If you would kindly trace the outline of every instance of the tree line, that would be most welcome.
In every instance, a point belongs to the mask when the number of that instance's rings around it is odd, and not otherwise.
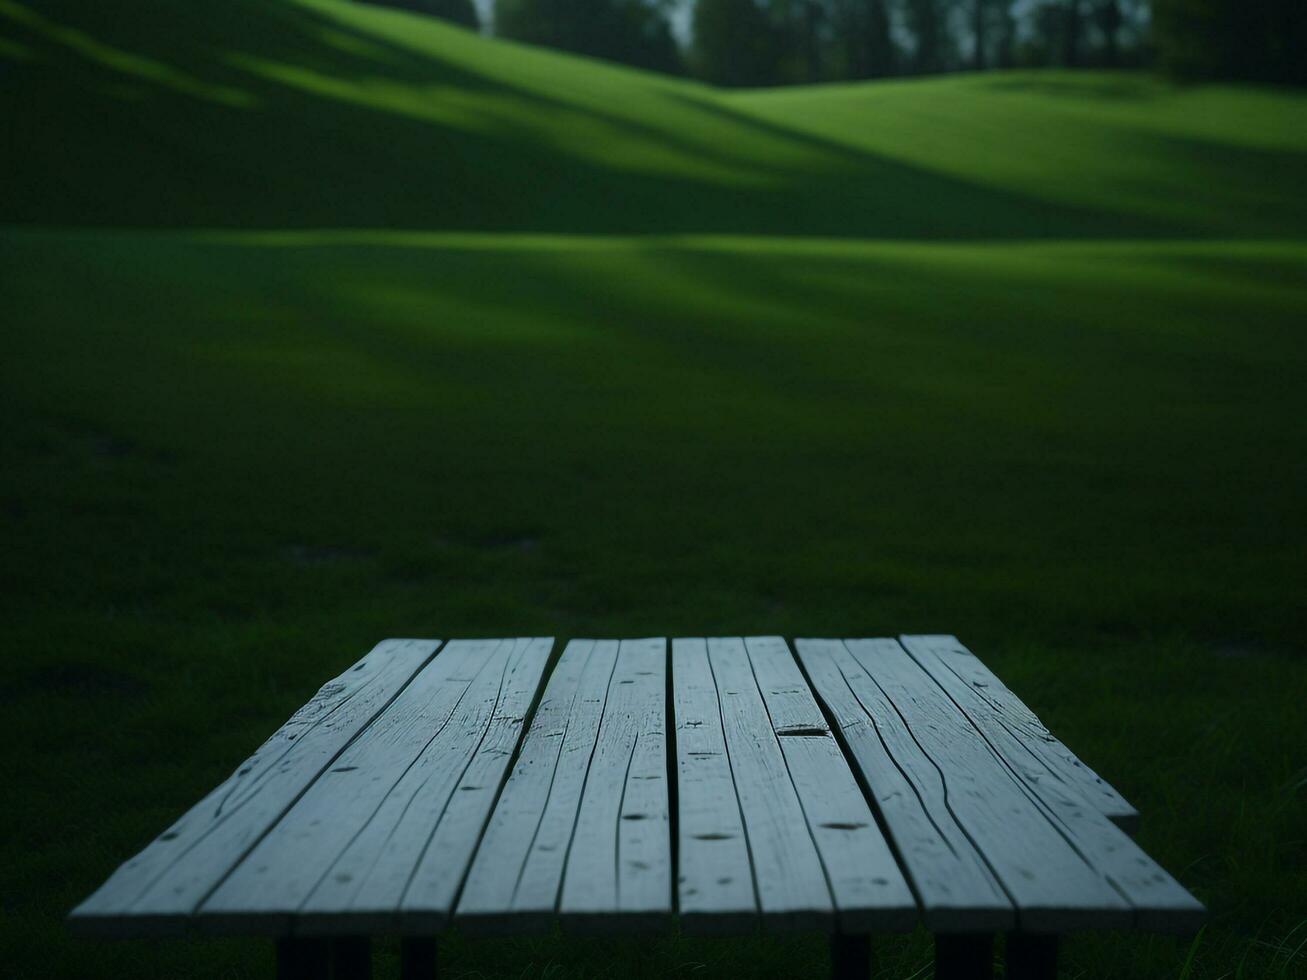
[[[496,35],[666,72],[690,74],[722,86],[764,86],[1018,67],[1112,67],[1157,64],[1181,77],[1224,78],[1283,83],[1307,83],[1307,0],[493,0],[492,25],[479,25],[474,0],[368,0],[422,11],[472,27],[491,27]],[[689,6],[689,36],[682,45],[672,27],[675,16]]]
[[[1145,0],[829,0],[698,0],[693,11],[692,41],[686,60],[693,72],[716,84],[750,86],[929,74],[961,70],[1045,66],[1085,67],[1141,64],[1151,56]]]

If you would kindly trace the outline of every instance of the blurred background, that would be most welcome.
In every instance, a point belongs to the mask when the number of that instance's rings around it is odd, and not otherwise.
[[[1307,606],[1307,94],[1303,4],[1294,0],[698,0],[531,0],[358,3],[345,0],[0,0],[0,733],[10,806],[0,851],[0,948],[7,977],[257,977],[271,974],[271,949],[240,942],[87,943],[65,934],[65,912],[225,775],[325,681],[386,636],[576,636],[955,633],[1144,814],[1139,842],[1209,906],[1212,922],[1196,941],[1136,935],[1079,936],[1067,948],[1063,977],[1213,980],[1307,976]],[[826,946],[817,936],[715,942],[672,935],[650,943],[447,940],[444,967],[454,977],[825,976]],[[880,978],[929,977],[930,937],[922,932],[880,944]]]

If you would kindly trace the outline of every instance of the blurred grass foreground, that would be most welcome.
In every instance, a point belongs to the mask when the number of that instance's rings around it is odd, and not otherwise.
[[[0,113],[7,137],[0,183],[0,638],[9,814],[0,928],[9,976],[261,976],[272,960],[256,943],[73,943],[59,921],[70,906],[217,780],[318,685],[383,636],[957,633],[1144,813],[1140,842],[1211,907],[1211,924],[1195,944],[1138,935],[1079,937],[1068,948],[1064,977],[1303,977],[1307,918],[1307,612],[1307,96],[1287,89],[1169,83],[1135,71],[1022,71],[735,92],[482,36],[429,18],[336,0],[0,0]],[[672,936],[650,943],[450,940],[446,963],[456,977],[823,976],[825,949],[815,936],[715,943]],[[926,976],[929,938],[921,934],[882,945],[883,977]]]

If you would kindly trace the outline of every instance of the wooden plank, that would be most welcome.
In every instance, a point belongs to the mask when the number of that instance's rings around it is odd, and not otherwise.
[[[349,916],[333,929],[357,928],[360,914],[380,923],[386,922],[398,906],[401,931],[431,934],[447,924],[457,894],[517,746],[527,712],[537,693],[553,643],[552,638],[520,638],[512,642],[509,664],[487,724],[480,723],[488,697],[473,709],[478,717],[446,728],[458,742],[444,745],[437,738],[407,777],[411,779],[428,758],[451,775],[464,763],[456,782],[432,774],[404,810],[405,820],[394,826],[380,850],[362,846],[374,834],[361,835],[301,911],[331,924],[333,912]],[[338,893],[327,890],[351,862],[371,869],[356,890]],[[440,808],[432,830],[429,816]],[[397,793],[386,800],[392,806]]]
[[[718,693],[709,662],[706,641],[701,638],[677,638],[672,643],[672,673],[676,739],[678,838],[678,905],[683,931],[694,933],[739,933],[758,926],[758,906],[745,828],[727,750]]]
[[[835,925],[834,907],[822,863],[755,677],[744,642],[739,638],[714,638],[707,641],[709,662],[717,688],[727,751],[748,840],[760,910],[765,927],[830,931]]]
[[[566,764],[564,745],[569,746],[568,758],[580,762],[576,755],[577,741],[567,742],[574,712],[580,719],[586,696],[601,709],[615,658],[595,657],[595,640],[570,641],[552,672],[518,760],[489,821],[458,904],[457,914],[460,925],[473,932],[490,933],[538,931],[546,927],[553,912],[566,851],[553,847],[544,853],[558,852],[552,895],[539,908],[519,908],[515,902],[526,864],[534,848],[562,767]],[[574,817],[582,780],[578,778],[570,808]],[[592,737],[597,733],[598,712],[593,726],[588,726]],[[595,669],[587,673],[592,659],[596,661]],[[578,767],[583,778],[585,765]]]
[[[450,641],[441,656],[415,677],[393,704],[346,750],[200,908],[200,925],[212,931],[283,932],[303,913],[299,927],[314,931],[375,931],[396,926],[397,905],[448,800],[484,738],[510,679],[518,676],[533,694],[548,649],[523,640]]]
[[[1043,731],[1048,741],[1054,741],[1035,717],[986,668],[977,669],[978,659],[950,637],[905,637],[902,645],[980,733],[988,745],[1072,845],[1134,907],[1136,927],[1149,930],[1191,933],[1201,927],[1205,914],[1203,906],[1131,840],[1100,808],[1106,795],[1108,803],[1115,804],[1120,798],[1101,780],[1076,760],[1075,765],[1055,768],[1043,748],[1048,742],[1036,739],[1032,745],[1032,733]],[[1063,746],[1061,753],[1052,753],[1057,763],[1073,757]],[[1067,768],[1074,776],[1063,776]]]
[[[248,759],[234,773],[131,860],[122,865],[99,890],[71,912],[70,925],[79,932],[106,935],[135,935],[179,932],[185,930],[199,905],[359,733],[382,712],[431,658],[441,643],[436,640],[386,640],[337,678],[328,682]]]
[[[622,640],[578,811],[574,835],[577,845],[569,850],[559,906],[560,919],[566,927],[584,931],[643,930],[666,926],[672,910],[669,814],[665,733],[666,643],[664,639]]]
[[[815,691],[834,717],[841,738],[862,776],[921,905],[925,925],[933,932],[993,932],[1015,928],[1016,912],[1006,893],[947,806],[944,782],[887,697],[838,640],[798,639],[795,643],[798,656]]]
[[[615,669],[619,647],[618,641],[572,640],[563,655],[586,658],[562,735],[553,736],[557,722],[527,737],[522,760],[543,759],[532,766],[554,765],[547,784],[539,777],[513,774],[474,862],[467,889],[459,905],[458,921],[474,932],[537,931],[548,928],[555,916],[579,809]],[[551,763],[549,741],[560,741],[556,760]]]
[[[552,646],[552,639],[537,651],[537,658],[520,680],[509,679],[505,685],[505,693],[476,756],[466,770],[416,871],[401,906],[403,928],[409,932],[428,933],[448,922],[453,912],[455,901],[494,803],[504,782],[509,760],[519,741],[525,714],[540,685],[542,671]]]
[[[911,930],[918,921],[917,905],[907,883],[840,748],[783,638],[756,637],[745,640],[750,662],[821,860],[835,905],[841,931],[849,934]]]
[[[334,863],[378,811],[433,738],[443,733],[474,681],[480,681],[470,703],[478,704],[487,687],[496,690],[508,657],[495,657],[499,640],[471,642],[450,641],[432,664],[419,673],[396,700],[306,793],[200,908],[200,926],[211,932],[289,933],[294,916]]]
[[[778,736],[820,735],[829,733],[829,726],[808,685],[784,640],[779,637],[749,637],[745,641],[750,664],[766,706],[771,726]]]
[[[1080,760],[1071,750],[1051,734],[1035,714],[978,658],[952,635],[924,635],[900,637],[904,648],[930,672],[930,663],[937,662],[970,686],[984,702],[972,716],[973,721],[985,735],[1005,731],[1019,743],[1020,750],[1007,761],[1024,765],[1034,759],[1037,765],[1046,771],[1048,779],[1077,788],[1080,794],[1126,832],[1133,833],[1138,827],[1139,813],[1119,792]]]
[[[1019,929],[1034,932],[1064,932],[1084,929],[1129,927],[1133,918],[1129,903],[1075,848],[952,701],[894,639],[846,640],[845,647],[890,701],[897,716],[930,760],[931,768],[923,777],[940,781],[944,804],[1003,886],[1017,908]]]

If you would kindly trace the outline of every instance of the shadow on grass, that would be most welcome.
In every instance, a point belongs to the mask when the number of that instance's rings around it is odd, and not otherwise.
[[[43,5],[39,22],[12,13],[32,9],[9,0],[5,21],[37,56],[17,64],[7,98],[24,110],[8,113],[21,154],[14,155],[0,219],[20,223],[149,226],[358,227],[587,233],[713,232],[916,239],[1180,237],[1225,233],[1251,223],[1268,232],[1307,221],[1306,206],[1283,186],[1304,170],[1301,155],[1239,149],[1140,135],[1141,153],[1203,159],[1203,178],[1235,202],[1229,213],[1186,220],[1039,199],[1015,189],[980,184],[869,153],[734,110],[688,84],[651,78],[643,92],[666,125],[654,125],[634,110],[603,109],[505,83],[298,5],[248,2],[179,4],[143,0],[133,18],[118,17],[102,6],[59,0]],[[1175,192],[1161,179],[1138,193],[1162,195]],[[450,102],[442,90],[456,91],[471,103]],[[216,90],[225,100],[196,96]]]

